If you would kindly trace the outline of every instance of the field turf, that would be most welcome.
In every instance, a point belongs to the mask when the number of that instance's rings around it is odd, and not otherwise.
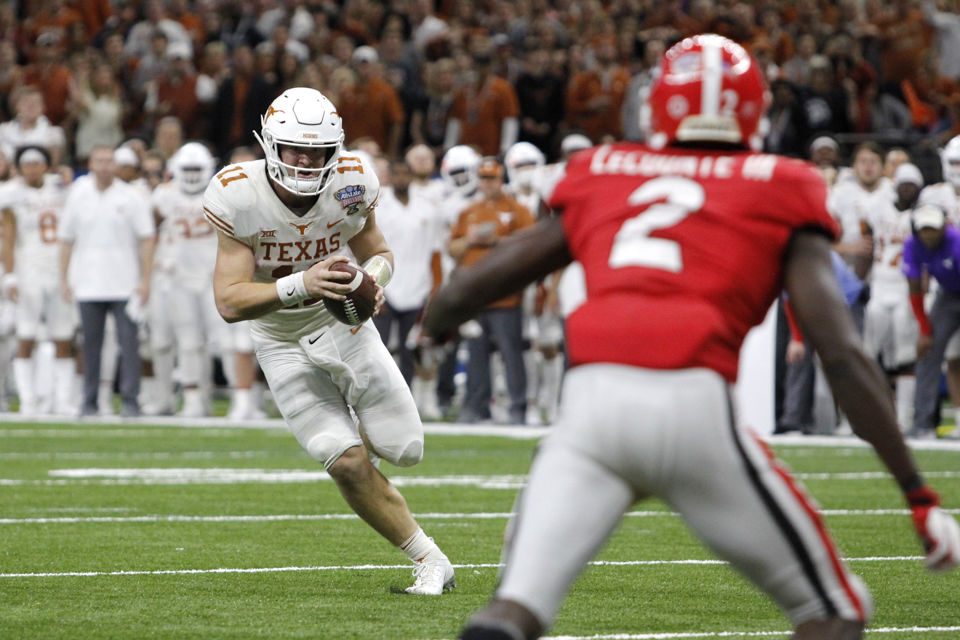
[[[426,459],[413,469],[382,468],[397,483],[426,532],[435,538],[456,565],[458,588],[438,599],[397,593],[413,582],[407,558],[352,515],[332,483],[284,428],[181,427],[115,423],[48,424],[0,422],[0,638],[353,638],[399,640],[454,638],[464,620],[487,600],[495,585],[504,525],[535,448],[537,439],[428,432]],[[785,638],[789,623],[764,597],[698,543],[661,502],[649,501],[636,505],[609,543],[575,585],[550,635],[577,638]],[[821,441],[795,438],[774,446],[816,498],[844,556],[873,591],[876,612],[868,638],[943,640],[960,638],[960,574],[927,574],[899,492],[870,450],[848,440]],[[954,515],[960,505],[960,447],[917,451],[917,458]]]

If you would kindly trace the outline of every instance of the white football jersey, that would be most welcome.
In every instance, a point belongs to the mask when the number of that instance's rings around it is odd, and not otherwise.
[[[215,231],[204,215],[202,194],[191,195],[184,193],[173,181],[159,185],[154,191],[152,197],[152,206],[162,219],[158,232],[159,261],[157,266],[175,278],[206,280],[211,282],[216,260],[217,240]]]
[[[15,271],[21,274],[29,274],[30,280],[48,286],[60,286],[60,254],[58,229],[66,194],[59,175],[46,175],[42,188],[31,187],[21,178],[14,178],[0,188],[0,210],[11,210],[16,220]]]
[[[337,169],[330,175],[331,182],[308,212],[299,217],[281,202],[273,190],[262,159],[228,166],[212,178],[203,197],[204,216],[216,229],[251,248],[256,260],[254,281],[268,283],[295,272],[302,271],[332,255],[352,255],[347,244],[363,228],[379,197],[380,184],[372,166],[356,156],[341,155]],[[291,307],[271,312],[251,322],[251,329],[273,339],[291,341],[337,322],[316,298]]]
[[[882,223],[882,218],[887,218],[893,213],[896,196],[891,181],[883,181],[872,191],[867,191],[856,181],[837,183],[828,196],[827,208],[842,227],[841,241],[846,242],[854,241],[862,237],[867,227],[872,228]]]
[[[924,187],[919,196],[918,204],[934,204],[939,206],[946,212],[948,221],[952,222],[955,226],[960,226],[960,198],[955,187],[951,184],[947,182],[943,182]]]
[[[884,217],[876,221],[874,228],[875,245],[874,250],[874,263],[870,273],[871,283],[871,297],[876,298],[887,304],[893,304],[901,300],[905,305],[910,296],[906,277],[902,271],[902,262],[904,241],[911,235],[911,220],[912,210],[895,211],[895,215]]]

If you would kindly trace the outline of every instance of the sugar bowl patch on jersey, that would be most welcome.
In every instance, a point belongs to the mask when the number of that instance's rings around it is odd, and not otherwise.
[[[335,198],[339,201],[341,207],[347,215],[352,215],[358,212],[364,201],[365,186],[361,184],[352,184],[337,190],[334,194]]]

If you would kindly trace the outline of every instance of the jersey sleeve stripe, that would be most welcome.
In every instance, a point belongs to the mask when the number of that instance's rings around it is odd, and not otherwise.
[[[214,214],[206,207],[203,207],[205,217],[210,224],[231,236],[234,236],[234,231],[231,225],[230,225]]]

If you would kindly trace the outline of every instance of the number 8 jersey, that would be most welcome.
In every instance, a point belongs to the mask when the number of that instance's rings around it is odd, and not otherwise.
[[[215,229],[251,248],[256,261],[254,282],[272,282],[291,273],[306,270],[315,263],[335,254],[351,256],[348,241],[362,230],[379,197],[379,181],[372,167],[358,156],[341,155],[330,178],[331,184],[321,192],[315,204],[303,216],[298,216],[282,203],[273,190],[262,159],[228,166],[212,178],[203,197],[203,208],[206,219]],[[337,322],[315,298],[289,308],[274,311],[252,321],[251,329],[276,340],[293,340]]]
[[[48,174],[40,188],[31,187],[19,176],[0,187],[0,211],[11,211],[15,219],[16,230],[15,271],[29,276],[29,281],[44,288],[60,290],[60,253],[58,228],[66,196],[66,192],[58,175]]]
[[[735,381],[740,347],[749,328],[760,323],[781,290],[783,255],[794,230],[815,228],[833,239],[839,230],[826,208],[827,185],[811,165],[787,158],[744,151],[710,151],[674,148],[658,151],[636,144],[625,143],[600,147],[574,155],[549,200],[550,207],[560,209],[571,255],[584,266],[587,301],[568,317],[567,338],[572,365],[605,361],[655,369],[709,368]]]

